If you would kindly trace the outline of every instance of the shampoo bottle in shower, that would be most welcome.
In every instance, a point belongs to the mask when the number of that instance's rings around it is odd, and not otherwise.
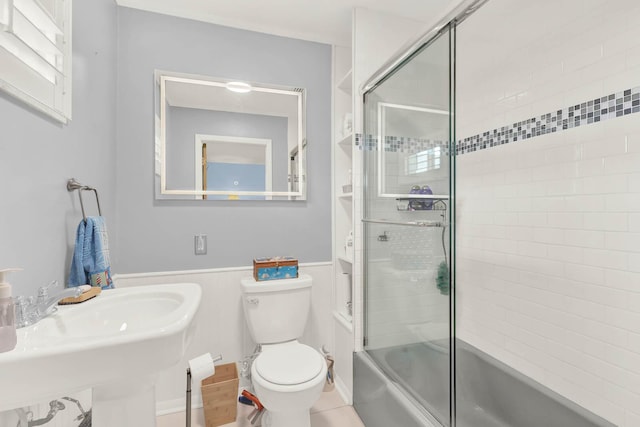
[[[410,199],[409,202],[409,210],[415,211],[416,210],[420,210],[423,208],[419,199]],[[420,194],[422,188],[418,185],[414,185],[410,190],[410,194]]]
[[[5,280],[5,274],[14,271],[19,271],[19,269],[6,269],[4,270],[0,270],[0,353],[10,351],[14,349],[17,343],[17,339],[15,325],[14,305],[11,293],[11,285]]]
[[[433,207],[433,200],[429,199],[425,199],[427,200],[422,200],[423,209],[427,210],[431,210]],[[428,185],[424,185],[420,190],[420,194],[425,195],[432,195],[433,193],[429,186]]]

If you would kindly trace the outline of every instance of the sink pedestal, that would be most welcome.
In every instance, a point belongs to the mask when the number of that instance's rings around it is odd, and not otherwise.
[[[8,410],[55,399],[70,393],[91,389],[93,394],[92,419],[94,427],[155,427],[155,385],[158,374],[178,364],[184,355],[195,330],[195,319],[202,293],[199,285],[191,283],[162,284],[113,289],[102,293],[97,297],[79,304],[62,306],[54,313],[33,325],[17,329],[18,342],[14,350],[0,353],[0,411]]]
[[[134,379],[130,381],[114,383],[102,386],[93,387],[92,422],[92,427],[155,427],[156,423],[155,388],[155,379]]]

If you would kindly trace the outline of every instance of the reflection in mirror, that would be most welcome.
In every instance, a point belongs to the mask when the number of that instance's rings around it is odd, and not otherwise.
[[[162,199],[231,200],[306,200],[305,93],[304,89],[233,81],[185,74],[156,71],[156,197]]]
[[[377,134],[378,154],[378,196],[393,198],[405,197],[415,185],[421,186],[428,183],[439,188],[447,177],[448,169],[441,159],[446,156],[445,151],[449,137],[449,112],[442,109],[381,102],[377,102],[377,113],[379,118]],[[417,136],[405,136],[408,131]],[[424,196],[412,194],[416,199]]]
[[[272,192],[272,139],[266,139],[196,134],[196,160],[195,164],[196,176],[196,188],[200,188],[204,191],[229,191],[233,193],[229,195],[203,195],[202,198],[222,200],[227,199],[240,199],[235,194],[239,191],[249,191]],[[270,198],[270,196],[243,196],[242,199],[261,199]]]

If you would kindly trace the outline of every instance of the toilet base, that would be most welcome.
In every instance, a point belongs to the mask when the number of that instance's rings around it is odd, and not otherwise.
[[[310,414],[309,410],[279,412],[275,412],[267,410],[262,419],[262,427],[310,427]]]

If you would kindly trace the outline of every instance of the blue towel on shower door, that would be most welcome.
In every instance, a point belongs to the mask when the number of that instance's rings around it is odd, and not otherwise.
[[[105,219],[100,216],[95,217],[87,217],[86,222],[83,218],[78,226],[77,231],[75,249],[73,255],[68,283],[68,287],[81,286],[79,285],[89,284],[93,286],[99,286],[103,289],[110,289],[114,287],[111,277],[109,252],[108,245],[108,239]]]

